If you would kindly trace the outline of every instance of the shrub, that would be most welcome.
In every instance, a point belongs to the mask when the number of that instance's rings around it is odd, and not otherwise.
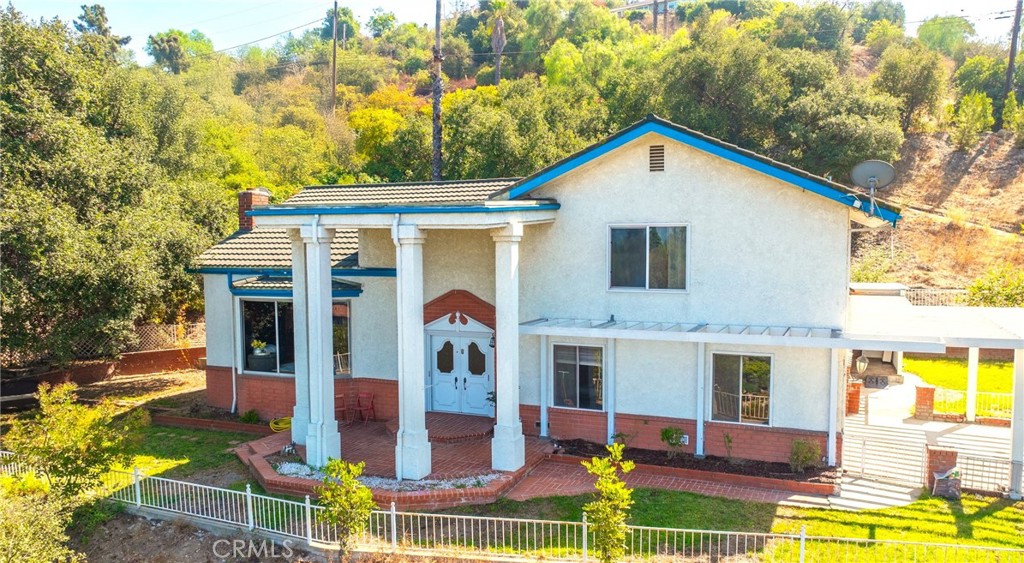
[[[1004,103],[1003,114],[1003,129],[1010,131],[1015,137],[1015,146],[1018,148],[1024,148],[1024,105],[1018,103],[1016,97],[1015,93],[1011,91],[1008,95]]]
[[[683,429],[676,427],[666,427],[661,429],[660,438],[668,447],[668,456],[671,460],[680,451],[687,437]]]
[[[599,560],[606,563],[621,560],[625,553],[625,541],[628,528],[626,523],[632,503],[632,489],[627,488],[619,472],[625,475],[634,469],[633,461],[623,461],[622,457],[624,446],[618,443],[605,446],[609,453],[603,458],[593,457],[591,461],[582,462],[588,473],[597,477],[595,486],[598,495],[597,499],[584,505],[584,512],[587,516],[594,535],[594,549]]]
[[[114,463],[129,463],[127,451],[129,446],[141,439],[140,429],[149,423],[148,414],[145,410],[137,409],[122,415],[111,401],[105,400],[94,406],[77,404],[76,385],[64,384],[53,387],[43,383],[37,394],[40,406],[38,415],[31,419],[14,421],[10,431],[5,437],[5,445],[18,456],[19,460],[43,475],[55,493],[68,500],[99,485],[101,477]]]
[[[817,441],[796,440],[792,442],[791,452],[789,458],[789,465],[794,472],[803,473],[807,468],[817,466],[820,462],[822,456],[821,447]]]
[[[259,413],[254,409],[250,409],[242,414],[240,417],[240,421],[244,423],[251,424],[257,424],[261,423],[261,419]]]
[[[1024,307],[1024,270],[1014,267],[1007,263],[1003,263],[991,269],[984,275],[973,281],[967,288],[967,304],[975,306],[1006,307]]]
[[[994,123],[993,111],[991,99],[983,93],[973,92],[961,98],[960,104],[955,113],[953,128],[951,132],[951,139],[958,150],[966,151],[977,145],[982,132],[992,127]]]
[[[322,485],[316,489],[321,503],[325,508],[320,517],[325,521],[338,527],[339,531],[338,540],[344,553],[347,549],[348,539],[366,529],[372,510],[377,507],[372,498],[372,491],[356,479],[362,474],[365,465],[364,461],[354,464],[338,459],[330,459],[323,470],[325,476]]]
[[[0,487],[0,563],[12,563],[28,561],[50,561],[73,562],[84,561],[84,556],[68,547],[67,529],[70,524],[72,511],[68,502],[57,495],[44,493],[38,490],[27,492],[6,487]]]
[[[891,44],[903,42],[904,34],[902,27],[884,19],[873,23],[866,37],[865,42],[870,52],[876,56],[880,56]]]

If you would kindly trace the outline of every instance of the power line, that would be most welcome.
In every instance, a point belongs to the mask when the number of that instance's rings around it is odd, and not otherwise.
[[[213,54],[217,54],[222,53],[263,41],[269,39],[306,27],[315,23],[322,22],[323,18],[318,18],[316,19],[286,30],[267,36],[230,47],[214,51]]]

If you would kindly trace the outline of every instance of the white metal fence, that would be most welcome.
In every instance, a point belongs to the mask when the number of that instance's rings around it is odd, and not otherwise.
[[[809,536],[803,534],[783,534],[677,529],[629,526],[625,547],[629,560],[666,561],[794,562],[881,561],[969,561],[1009,563],[1024,563],[1024,550],[990,547]],[[372,511],[367,529],[349,542],[355,551],[388,551],[419,555],[496,559],[500,558],[586,561],[595,556],[593,530],[585,519],[575,522],[400,512],[393,507],[388,511]],[[307,499],[301,502],[254,494],[248,486],[242,492],[146,475],[137,472],[110,471],[105,477],[103,493],[114,501],[194,520],[206,520],[234,527],[241,531],[266,531],[281,537],[298,539],[316,548],[338,549],[338,530],[323,520],[323,508]],[[10,463],[10,454],[0,453],[0,471],[18,473],[24,469]]]
[[[1012,407],[1012,393],[977,392],[975,406],[976,416],[1011,419]],[[967,410],[967,395],[966,391],[941,388],[936,388],[934,399],[934,413],[965,415]]]
[[[913,305],[924,306],[962,306],[966,305],[966,301],[967,291],[963,289],[941,289],[924,288],[920,289],[908,289],[904,291],[904,295]]]
[[[961,488],[965,490],[1005,494],[1010,488],[1011,463],[1008,459],[1004,459],[958,454],[957,465],[961,473]]]

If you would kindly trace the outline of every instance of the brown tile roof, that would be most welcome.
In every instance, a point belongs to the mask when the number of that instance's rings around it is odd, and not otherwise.
[[[196,267],[201,268],[238,268],[291,269],[291,242],[285,229],[258,228],[249,232],[239,231],[202,253],[196,260]],[[358,266],[357,256],[358,246],[357,230],[348,229],[337,231],[331,245],[332,268],[353,268]]]
[[[292,281],[290,277],[260,276],[253,278],[249,278],[238,281],[233,284],[234,288],[238,289],[257,290],[292,290]],[[357,283],[349,282],[342,280],[332,279],[332,291],[351,290],[357,290],[361,289],[361,285]]]
[[[344,205],[377,204],[388,205],[413,203],[420,204],[483,202],[493,193],[514,184],[519,178],[500,178],[498,179],[467,180],[432,182],[309,186],[285,202],[285,204],[320,205]]]
[[[314,205],[403,204],[426,204],[482,202],[491,194],[516,182],[517,178],[429,182],[308,186],[284,203],[289,204]],[[286,269],[291,267],[290,243],[285,229],[260,228],[237,232],[200,255],[195,264],[197,268],[235,268]],[[358,268],[358,235],[356,230],[338,230],[332,245],[332,262],[334,268]]]

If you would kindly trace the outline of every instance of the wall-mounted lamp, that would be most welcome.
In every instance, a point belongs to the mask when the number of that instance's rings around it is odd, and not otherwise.
[[[490,337],[489,341],[489,345],[491,348],[495,348],[496,347],[496,343],[494,335],[492,334]]]
[[[859,375],[863,375],[867,369],[869,365],[869,360],[863,353],[856,359],[855,366],[857,371]]]

